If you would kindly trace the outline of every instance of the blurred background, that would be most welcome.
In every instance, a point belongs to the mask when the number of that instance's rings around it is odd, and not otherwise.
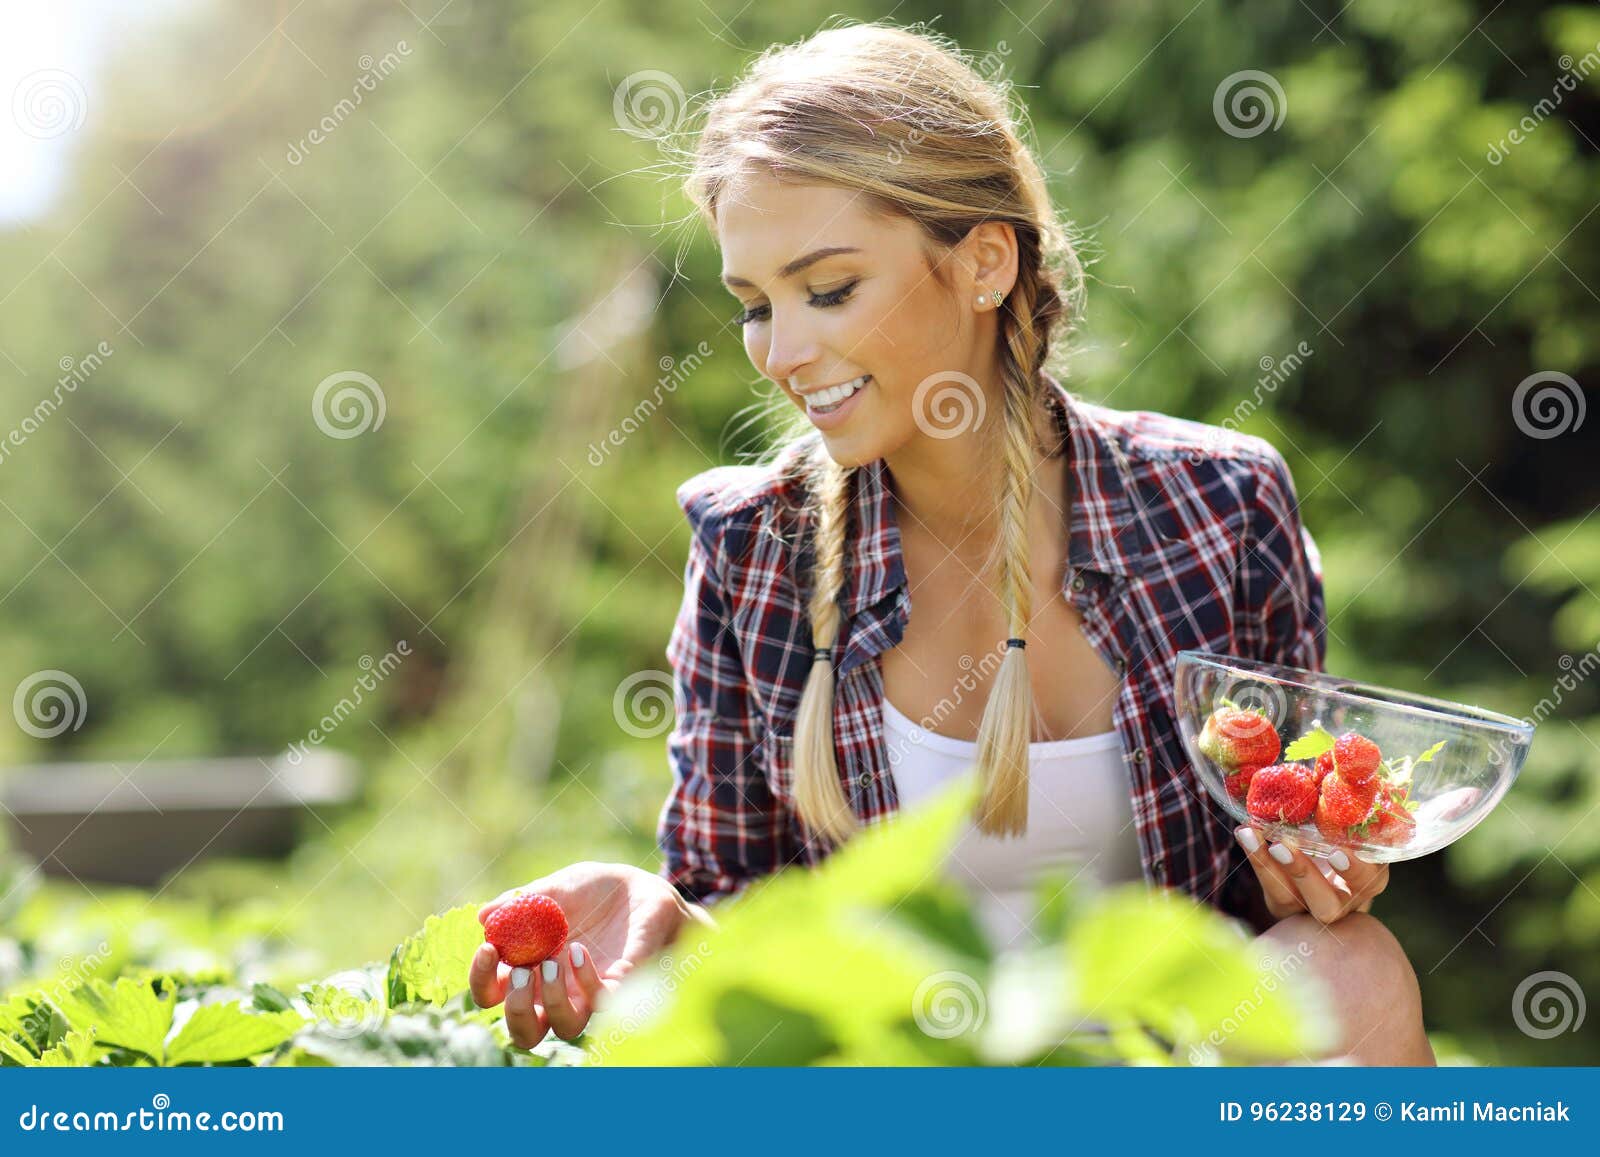
[[[483,899],[575,859],[627,860],[652,869],[673,704],[664,650],[681,594],[688,533],[673,492],[690,474],[763,448],[765,396],[742,348],[714,246],[679,193],[677,159],[702,93],[723,89],[758,52],[842,18],[929,22],[1015,91],[1060,207],[1085,234],[1092,280],[1067,384],[1089,400],[1235,426],[1283,450],[1325,565],[1329,670],[1534,719],[1539,730],[1521,780],[1489,820],[1446,852],[1397,867],[1377,909],[1416,965],[1430,1028],[1484,1063],[1594,1063],[1592,1033],[1532,1031],[1510,1011],[1519,985],[1543,970],[1565,973],[1578,1003],[1600,980],[1600,480],[1587,392],[1600,372],[1600,12],[1590,5],[1301,0],[1297,3],[903,3],[365,0],[341,4],[83,3],[7,7],[0,40],[0,692],[14,697],[0,737],[0,994],[68,951],[202,968],[222,962],[293,976],[380,956],[433,911]]]

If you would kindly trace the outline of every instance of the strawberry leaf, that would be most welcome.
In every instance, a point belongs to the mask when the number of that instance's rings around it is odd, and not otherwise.
[[[1283,759],[1288,760],[1314,759],[1334,747],[1335,739],[1333,735],[1319,726],[1292,742],[1283,752]]]
[[[1433,758],[1445,744],[1446,740],[1440,740],[1415,759],[1414,763],[1421,763],[1430,762]]]

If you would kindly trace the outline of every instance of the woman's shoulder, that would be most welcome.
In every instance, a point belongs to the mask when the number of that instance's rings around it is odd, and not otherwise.
[[[714,557],[737,556],[754,533],[772,534],[788,539],[804,517],[806,485],[804,468],[816,437],[806,437],[787,444],[769,461],[758,463],[716,465],[689,478],[677,486],[676,499],[694,531]]]
[[[1241,432],[1226,420],[1220,424],[1207,423],[1153,410],[1122,410],[1076,398],[1077,409],[1106,436],[1113,439],[1131,456],[1148,460],[1183,460],[1191,464],[1235,462],[1252,465],[1274,465],[1282,460],[1282,454],[1265,438]]]

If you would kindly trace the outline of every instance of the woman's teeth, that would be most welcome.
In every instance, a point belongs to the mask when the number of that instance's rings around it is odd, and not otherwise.
[[[870,375],[864,375],[851,381],[807,396],[806,403],[808,409],[817,412],[830,412],[864,386],[870,379]]]

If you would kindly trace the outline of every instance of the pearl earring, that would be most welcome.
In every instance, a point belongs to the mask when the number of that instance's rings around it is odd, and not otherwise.
[[[980,308],[991,304],[997,308],[999,307],[1003,300],[1004,295],[998,290],[994,290],[984,293],[980,293],[977,298],[977,304]]]

